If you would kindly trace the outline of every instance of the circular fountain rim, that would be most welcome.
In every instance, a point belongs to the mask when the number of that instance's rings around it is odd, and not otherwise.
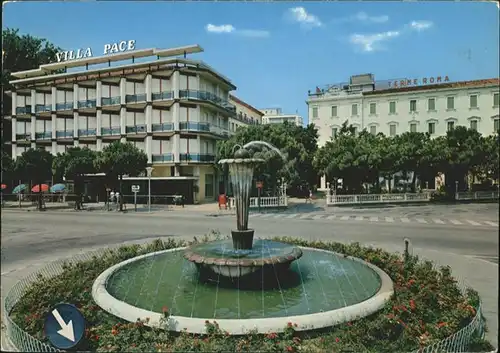
[[[196,318],[181,316],[170,316],[165,327],[163,314],[139,308],[119,300],[114,297],[107,291],[106,286],[110,277],[119,269],[131,263],[148,257],[171,252],[186,250],[189,247],[181,247],[144,254],[121,262],[112,266],[101,273],[93,283],[92,296],[95,302],[104,310],[113,315],[130,322],[136,322],[138,318],[144,319],[149,318],[147,326],[165,328],[171,331],[201,334],[206,334],[206,321],[217,321],[221,329],[232,335],[242,335],[247,334],[252,330],[262,334],[273,332],[282,332],[289,321],[297,324],[296,331],[305,331],[329,327],[368,316],[382,309],[394,293],[392,280],[385,272],[378,267],[361,259],[331,251],[306,247],[297,247],[302,249],[329,253],[362,263],[374,270],[381,280],[379,290],[371,297],[364,301],[349,306],[328,311],[302,315],[269,318],[247,319],[230,319]]]
[[[229,159],[223,159],[218,162],[220,164],[241,164],[260,163],[264,163],[265,161],[264,159],[256,158],[233,158]]]

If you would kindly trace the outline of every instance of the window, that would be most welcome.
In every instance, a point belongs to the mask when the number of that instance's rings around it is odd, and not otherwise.
[[[357,116],[358,114],[358,105],[356,104],[352,104],[351,111],[351,115],[353,116]]]
[[[448,110],[452,110],[455,109],[454,104],[454,97],[447,97],[447,108]]]
[[[313,107],[312,110],[312,117],[314,118],[318,118],[318,109],[317,107]]]
[[[493,98],[493,103],[494,107],[498,107],[500,104],[500,94],[498,93],[494,93]]]
[[[396,134],[396,124],[390,124],[390,136],[395,136]]]
[[[396,114],[396,102],[394,101],[390,102],[389,103],[389,113],[392,114]]]
[[[435,133],[435,123],[433,122],[429,122],[428,125],[428,133],[432,135],[433,134]]]
[[[447,122],[447,131],[450,131],[454,129],[454,121],[451,121]]]
[[[411,125],[410,123],[410,132],[417,132],[417,125],[416,123],[412,123]]]
[[[370,126],[370,132],[372,135],[376,135],[376,126]]]
[[[209,198],[214,196],[214,175],[212,174],[206,174],[205,177],[205,198]]]
[[[498,132],[500,129],[500,120],[499,118],[495,118],[497,119],[494,119],[494,132]]]
[[[477,108],[478,106],[478,96],[476,95],[470,95],[469,98],[470,108]]]
[[[332,128],[331,131],[331,136],[332,138],[336,138],[337,136],[338,129],[336,128]]]
[[[416,112],[417,110],[417,101],[415,100],[410,100],[410,112]]]
[[[470,129],[475,130],[479,129],[478,128],[478,121],[476,120],[471,120],[470,123]]]
[[[337,117],[338,115],[337,110],[337,106],[332,106],[331,109],[331,116],[333,117]]]
[[[369,110],[369,111],[371,115],[375,115],[376,113],[376,103],[370,103]]]
[[[428,111],[434,111],[436,110],[435,103],[435,98],[429,98],[428,101]]]

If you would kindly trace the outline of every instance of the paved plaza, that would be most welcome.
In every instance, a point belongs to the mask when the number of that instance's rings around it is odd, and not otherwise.
[[[487,337],[497,346],[498,312],[498,205],[471,205],[469,212],[462,204],[460,212],[451,208],[434,210],[431,216],[422,213],[423,207],[416,210],[402,207],[383,210],[328,209],[311,212],[293,210],[277,213],[251,214],[249,226],[256,229],[256,237],[289,236],[312,240],[321,240],[345,242],[358,242],[383,248],[390,251],[403,251],[404,238],[410,238],[412,252],[439,264],[451,266],[456,277],[479,291],[484,303],[484,311],[490,330]],[[1,291],[2,299],[15,282],[51,261],[95,249],[131,242],[138,243],[147,242],[160,237],[172,237],[189,240],[195,236],[199,238],[211,230],[218,230],[224,234],[229,234],[229,230],[235,226],[235,219],[224,212],[217,213],[218,217],[208,217],[206,211],[192,212],[186,210],[177,212],[131,213],[123,214],[115,212],[30,212],[3,210],[2,215],[2,246]],[[422,218],[427,222],[418,222]]]

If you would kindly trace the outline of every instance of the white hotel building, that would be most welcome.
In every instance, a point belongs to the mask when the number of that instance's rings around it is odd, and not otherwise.
[[[500,82],[498,78],[458,82],[449,82],[448,76],[420,79],[409,79],[376,82],[372,74],[351,76],[349,82],[330,85],[323,88],[317,87],[314,92],[309,92],[307,101],[308,107],[309,122],[314,123],[319,131],[318,145],[322,146],[336,135],[345,121],[360,131],[365,129],[374,134],[381,132],[389,137],[409,131],[427,132],[432,136],[445,135],[448,130],[460,125],[475,129],[484,135],[492,134],[500,129],[499,102]],[[326,188],[324,176],[321,180],[321,190]]]
[[[214,168],[217,140],[227,138],[232,132],[231,126],[261,123],[259,117],[246,117],[240,111],[248,109],[249,104],[231,98],[229,93],[237,87],[227,78],[203,62],[186,58],[187,55],[204,51],[197,45],[180,48],[136,50],[117,54],[79,59],[42,65],[37,69],[12,74],[16,79],[10,82],[14,88],[12,92],[12,154],[14,159],[28,148],[42,147],[54,154],[60,153],[73,146],[85,146],[97,152],[114,141],[131,142],[146,152],[149,164],[153,166],[152,181],[162,181],[157,193],[169,195],[181,188],[193,196],[193,200],[214,199],[218,191],[218,177]],[[74,72],[56,73],[60,69],[76,69]]]
[[[282,113],[282,108],[265,108],[260,110],[264,115],[262,118],[262,124],[281,124],[285,122],[289,122],[290,124],[294,124],[298,126],[303,126],[303,120],[301,116],[297,114],[286,114]]]

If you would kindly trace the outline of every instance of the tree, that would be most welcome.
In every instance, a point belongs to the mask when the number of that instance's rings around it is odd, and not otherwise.
[[[284,156],[284,158],[267,148],[260,146],[254,147],[250,149],[254,156],[265,159],[267,162],[256,170],[256,175],[263,177],[266,185],[275,192],[280,179],[284,178],[287,183],[291,188],[295,188],[299,185],[306,183],[309,185],[315,184],[317,173],[313,166],[313,158],[317,148],[317,141],[318,135],[317,130],[312,124],[306,127],[298,126],[288,123],[281,124],[267,124],[250,126],[244,129],[239,129],[229,140],[221,141],[217,145],[218,155],[218,159],[231,158],[237,144],[242,146],[251,141],[264,141],[276,147]],[[227,178],[227,170],[223,172]]]
[[[9,82],[14,79],[11,75],[12,72],[24,71],[37,68],[41,65],[56,61],[56,54],[62,50],[45,39],[35,37],[28,35],[20,35],[18,29],[7,29],[2,30],[2,53],[3,57],[2,78],[2,85],[3,89],[2,94],[3,98],[2,111],[4,116],[9,116],[12,108],[12,102],[10,97],[5,92],[12,88]],[[9,120],[2,119],[2,128],[5,141],[10,141],[11,137],[11,125]]]
[[[84,185],[84,178],[85,174],[90,174],[95,173],[95,169],[96,153],[87,148],[73,147],[68,149],[65,153],[60,153],[53,159],[52,168],[54,175],[59,177],[63,176],[68,180],[73,180],[76,197],[76,201],[75,206],[77,210],[81,209],[81,203],[83,195]]]
[[[140,149],[128,142],[127,143],[115,142],[103,148],[102,152],[98,154],[95,162],[96,170],[106,174],[107,177],[115,180],[119,180],[120,200],[120,211],[123,211],[123,202],[122,181],[124,175],[133,176],[137,176],[145,171],[147,164],[147,155]]]
[[[15,168],[21,179],[33,181],[33,186],[42,184],[51,179],[52,175],[52,163],[53,157],[50,152],[40,149],[29,149],[21,154],[21,156],[17,157],[15,161]],[[38,202],[38,209],[42,210],[43,202],[42,189],[40,185],[39,189]]]

